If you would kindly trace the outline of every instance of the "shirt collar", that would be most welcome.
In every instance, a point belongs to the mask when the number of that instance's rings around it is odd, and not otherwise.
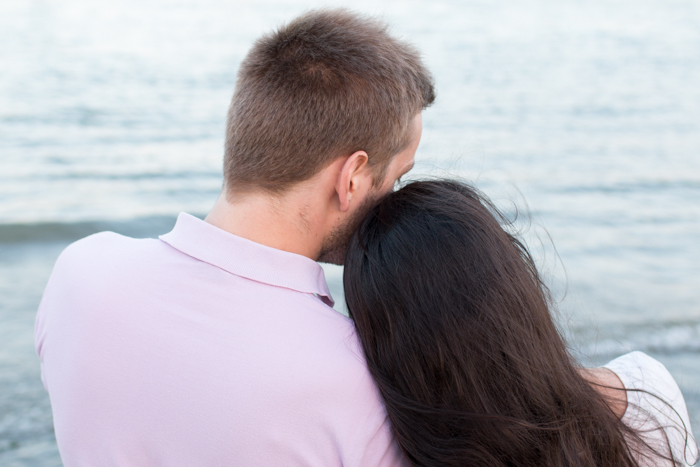
[[[332,307],[334,302],[327,287],[323,270],[318,263],[304,256],[272,248],[232,234],[184,212],[179,214],[176,224],[172,231],[158,238],[178,250],[196,259],[213,265],[230,273],[256,281],[305,293],[318,295],[324,303]]]

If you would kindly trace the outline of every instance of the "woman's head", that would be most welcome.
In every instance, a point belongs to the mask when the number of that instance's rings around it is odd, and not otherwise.
[[[385,198],[363,222],[346,255],[345,284],[349,310],[363,339],[368,339],[368,358],[390,365],[411,363],[410,371],[417,373],[408,381],[395,380],[396,384],[436,403],[450,404],[450,399],[462,397],[447,380],[445,385],[416,386],[420,380],[440,381],[453,378],[453,374],[467,370],[470,385],[456,388],[473,396],[481,390],[480,380],[503,372],[519,379],[529,375],[513,375],[524,358],[566,358],[565,354],[539,355],[552,349],[541,341],[555,339],[560,341],[548,311],[545,291],[527,252],[518,241],[501,228],[496,210],[474,189],[456,181],[414,182]],[[495,387],[505,398],[515,389]],[[396,368],[387,368],[385,374],[400,376]],[[484,394],[482,410],[488,411],[488,397]]]
[[[598,420],[620,441],[617,422],[598,396],[579,376],[549,313],[547,291],[539,277],[530,255],[520,242],[501,227],[498,211],[475,189],[455,181],[414,182],[383,199],[363,221],[346,254],[344,280],[347,305],[366,354],[368,365],[384,398],[396,437],[410,460],[417,465],[506,465],[515,458],[522,465],[566,465],[565,459],[575,451],[590,457],[589,440],[570,440],[568,449],[560,450],[561,438],[577,424],[574,413]],[[609,445],[607,449],[624,450],[624,444]],[[592,400],[595,407],[575,407]]]

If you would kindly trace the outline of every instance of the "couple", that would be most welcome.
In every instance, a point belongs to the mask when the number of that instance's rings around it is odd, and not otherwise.
[[[133,239],[105,231],[70,245],[58,260],[37,314],[36,339],[44,384],[50,394],[59,449],[65,466],[420,466],[465,465],[512,466],[689,465],[696,454],[683,397],[663,365],[640,353],[628,354],[599,369],[582,369],[574,363],[550,317],[546,292],[525,248],[500,227],[497,212],[471,187],[452,181],[415,182],[393,193],[396,181],[412,167],[422,131],[421,111],[434,101],[432,79],[413,48],[391,37],[381,23],[345,11],[325,10],[308,13],[257,41],[241,65],[226,128],[224,186],[221,196],[204,221],[181,213],[173,230],[157,239]],[[318,260],[345,265],[344,283],[351,320],[335,312]]]

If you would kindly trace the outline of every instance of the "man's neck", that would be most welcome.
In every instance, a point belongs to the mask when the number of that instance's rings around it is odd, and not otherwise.
[[[302,255],[316,260],[319,254],[323,233],[313,206],[305,198],[292,193],[278,197],[264,193],[226,194],[223,192],[206,218],[205,221],[221,229],[243,238],[277,249]]]

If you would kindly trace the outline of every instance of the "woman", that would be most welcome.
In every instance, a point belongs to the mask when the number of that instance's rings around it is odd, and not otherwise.
[[[525,247],[500,227],[498,211],[474,189],[455,181],[415,182],[389,195],[371,211],[352,240],[345,259],[344,285],[348,310],[354,321],[371,371],[383,396],[396,438],[411,464],[419,466],[600,466],[693,465],[697,456],[684,401],[677,386],[662,364],[636,351],[610,363],[609,369],[583,370],[572,358],[550,315],[547,292]]]

